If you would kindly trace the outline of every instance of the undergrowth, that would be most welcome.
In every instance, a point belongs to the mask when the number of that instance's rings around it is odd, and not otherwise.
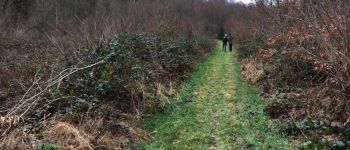
[[[141,115],[161,111],[170,103],[170,98],[176,95],[178,86],[186,79],[197,64],[204,59],[210,50],[211,40],[204,38],[194,38],[190,40],[184,37],[163,38],[146,33],[121,33],[114,38],[96,48],[86,47],[81,48],[76,53],[74,59],[70,56],[60,68],[52,72],[48,80],[38,80],[25,94],[15,107],[5,113],[15,116],[11,118],[23,118],[20,123],[12,124],[4,124],[10,128],[6,130],[0,129],[0,133],[5,135],[16,127],[16,132],[23,133],[23,138],[29,139],[28,135],[37,135],[29,138],[33,140],[42,141],[65,146],[70,144],[74,139],[59,138],[65,136],[70,137],[69,130],[62,130],[61,135],[55,135],[55,132],[45,132],[60,122],[65,122],[75,133],[83,135],[80,139],[88,149],[94,149],[101,146],[107,149],[116,148],[116,146],[124,147],[133,145],[139,140],[148,140],[147,134],[141,130],[142,124]],[[0,142],[0,146],[9,149],[14,149],[13,145],[7,145],[8,140],[20,141],[19,137],[13,137],[9,134]],[[30,140],[18,144],[28,148]],[[43,127],[42,120],[51,121]],[[46,133],[53,133],[51,137],[42,135]],[[78,144],[72,147],[76,149],[82,148]],[[116,143],[115,139],[119,139],[121,144]],[[31,118],[30,123],[27,118]]]

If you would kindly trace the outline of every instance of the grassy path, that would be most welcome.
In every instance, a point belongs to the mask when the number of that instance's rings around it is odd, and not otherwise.
[[[221,52],[218,47],[206,61],[201,64],[193,75],[191,81],[184,86],[179,95],[175,103],[170,105],[165,113],[155,115],[146,119],[146,125],[154,137],[154,141],[142,147],[142,149],[148,149],[152,150],[157,149],[177,149],[181,150],[194,149],[218,149],[222,150],[231,149],[289,149],[287,140],[279,133],[274,124],[263,112],[263,104],[259,99],[255,90],[242,82],[240,75],[239,64],[235,58],[235,53]]]

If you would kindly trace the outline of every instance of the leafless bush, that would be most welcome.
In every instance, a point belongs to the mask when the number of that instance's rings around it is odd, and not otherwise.
[[[260,12],[264,12],[265,21],[259,25],[265,28],[259,28],[260,36],[264,36],[266,43],[263,50],[276,49],[278,53],[285,58],[284,64],[289,62],[285,60],[291,60],[287,68],[300,71],[293,73],[307,72],[313,76],[313,80],[310,84],[314,86],[327,88],[329,92],[337,93],[333,100],[328,98],[333,94],[323,97],[334,102],[334,110],[337,110],[337,117],[345,119],[349,118],[348,109],[349,111],[350,73],[349,36],[348,32],[350,28],[349,2],[338,0],[330,1],[324,0],[318,1],[314,0],[308,1],[304,0],[300,1],[266,0],[258,0],[257,3]],[[308,77],[300,74],[298,80],[303,80]],[[318,97],[319,101],[325,100]],[[269,23],[270,27],[265,26]],[[322,106],[317,107],[322,109]]]

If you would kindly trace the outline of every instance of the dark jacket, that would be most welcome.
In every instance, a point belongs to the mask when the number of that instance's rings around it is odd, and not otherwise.
[[[223,39],[223,43],[226,44],[227,44],[228,40],[229,42],[228,37],[224,37]]]

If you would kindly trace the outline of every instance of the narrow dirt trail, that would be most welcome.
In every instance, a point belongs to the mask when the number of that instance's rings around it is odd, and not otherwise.
[[[288,149],[288,143],[275,127],[274,123],[263,113],[263,105],[258,98],[257,93],[254,89],[246,85],[241,81],[240,76],[239,64],[236,59],[234,52],[223,52],[217,47],[210,57],[200,65],[198,69],[193,75],[191,81],[185,85],[175,103],[171,105],[165,113],[161,114],[157,114],[150,118],[146,119],[146,123],[154,138],[153,142],[143,146],[143,149],[210,149],[214,150],[219,149]]]

